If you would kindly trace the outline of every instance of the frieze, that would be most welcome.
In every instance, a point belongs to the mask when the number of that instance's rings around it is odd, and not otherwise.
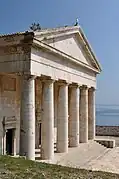
[[[30,47],[26,45],[22,45],[24,46],[10,46],[0,47],[0,55],[4,55],[15,54],[24,54],[25,53],[26,54],[30,52]]]
[[[11,54],[18,53],[22,53],[22,48],[21,47],[13,46],[9,46],[11,47],[6,47],[3,49],[5,54]]]
[[[14,37],[12,36],[7,36],[2,39],[6,42],[13,42],[14,41]]]

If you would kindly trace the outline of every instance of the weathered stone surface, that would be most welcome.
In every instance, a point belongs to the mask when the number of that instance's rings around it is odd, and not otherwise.
[[[118,138],[119,134],[119,126],[96,126],[96,135],[101,136],[117,136]]]
[[[67,27],[48,30],[48,29],[41,30],[40,32],[26,32],[0,36],[0,118],[15,116],[16,120],[13,124],[12,120],[7,130],[14,127],[16,130],[14,139],[16,139],[16,144],[11,148],[16,149],[17,154],[22,151],[22,155],[25,155],[29,159],[35,160],[35,147],[40,148],[40,142],[42,146],[42,157],[45,159],[52,159],[54,155],[54,141],[57,148],[57,152],[68,152],[68,135],[70,138],[70,146],[79,146],[79,134],[81,131],[81,142],[88,142],[88,115],[90,116],[90,130],[91,138],[94,139],[94,124],[95,116],[93,116],[94,112],[94,102],[90,103],[91,107],[89,107],[88,100],[88,88],[96,88],[96,75],[101,72],[100,66],[80,27],[72,27]],[[5,145],[6,136],[6,132],[1,120],[0,131],[1,154],[6,149]],[[73,91],[71,99],[71,105],[69,105],[68,95],[69,85],[73,84],[77,84],[77,89]],[[86,87],[81,94],[81,99],[79,99],[79,92],[78,85]],[[51,84],[44,83],[44,89],[42,84],[44,80],[55,81]],[[69,126],[70,116],[73,119]],[[28,77],[23,80],[22,84],[21,78]],[[79,109],[80,111],[81,123],[79,117]],[[79,100],[81,101],[81,105],[79,105]],[[80,132],[79,129],[79,121],[80,123]],[[90,110],[90,113],[88,114],[88,109]]]
[[[115,140],[109,139],[95,139],[95,141],[102,145],[103,145],[108,148],[114,148],[115,146]]]
[[[79,131],[80,129],[80,133],[79,136],[80,134],[79,142],[83,143],[87,143],[88,141],[88,88],[86,86],[82,86],[80,89],[80,96],[79,111],[79,124],[80,128]]]

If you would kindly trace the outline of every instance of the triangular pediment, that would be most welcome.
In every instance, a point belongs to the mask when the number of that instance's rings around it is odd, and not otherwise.
[[[77,27],[74,27],[70,28],[62,28],[50,30],[46,30],[39,32],[38,31],[35,35],[35,39],[36,38],[41,41],[44,42],[54,48],[70,56],[78,61],[82,62],[81,63],[86,65],[87,66],[91,66],[89,67],[93,68],[99,72],[101,71],[100,65],[99,65],[97,60],[87,40],[84,35],[85,34],[81,34],[81,33]]]

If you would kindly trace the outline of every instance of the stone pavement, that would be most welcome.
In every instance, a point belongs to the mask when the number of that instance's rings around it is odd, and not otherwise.
[[[112,149],[108,152],[105,153],[105,155],[103,155],[97,159],[96,159],[92,161],[91,162],[89,165],[88,169],[90,169],[90,167],[94,170],[100,170],[108,172],[119,173],[119,147],[115,147],[117,148]]]
[[[45,161],[45,162],[50,163],[56,164],[64,166],[74,167],[86,169],[93,170],[97,170],[110,172],[119,173],[119,147],[112,149],[107,148],[98,143],[94,141],[89,141],[88,144],[82,143],[79,147],[73,148],[69,148],[69,149],[68,153],[55,153],[55,157],[53,161]],[[44,162],[42,159],[42,161],[39,162]],[[38,153],[37,155],[39,155]]]

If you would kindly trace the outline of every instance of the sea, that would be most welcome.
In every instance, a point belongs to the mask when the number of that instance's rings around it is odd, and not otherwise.
[[[100,126],[104,125],[107,126],[119,126],[119,105],[96,105],[96,124]]]

